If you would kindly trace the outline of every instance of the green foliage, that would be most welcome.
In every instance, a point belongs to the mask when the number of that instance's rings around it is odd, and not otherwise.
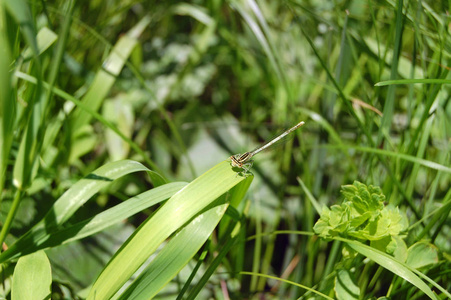
[[[117,298],[240,299],[376,298],[413,299],[450,297],[451,283],[451,167],[450,39],[450,3],[443,1],[286,1],[250,0],[173,2],[169,1],[42,1],[0,0],[0,253],[1,271],[0,298],[11,299],[24,286],[33,284],[44,298],[51,275],[51,299]],[[232,155],[246,152],[302,120],[305,124],[285,146],[255,156],[251,177],[238,176],[226,159]],[[42,267],[38,280],[26,283],[26,261]]]
[[[415,285],[422,290],[434,300],[435,296],[430,288],[418,277],[411,270],[437,262],[437,253],[433,246],[423,243],[413,245],[407,250],[400,234],[408,228],[407,216],[394,207],[384,206],[385,196],[379,187],[365,184],[356,181],[351,185],[343,186],[341,192],[344,198],[341,205],[333,205],[330,209],[325,207],[313,229],[321,237],[329,240],[336,239],[345,241],[348,245],[343,250],[343,262],[337,264],[342,267],[335,272],[334,291],[338,299],[359,299],[361,291],[359,287],[351,277],[351,269],[356,266],[357,253],[362,254]],[[373,249],[360,244],[369,240]],[[376,248],[394,256],[392,257],[379,253]],[[352,240],[358,240],[360,243],[353,243]]]
[[[424,242],[420,242],[412,245],[408,250],[408,254],[406,262],[410,267],[417,269],[424,268],[438,263],[439,259],[439,255],[438,250],[435,246],[429,243]]]
[[[319,235],[324,238],[330,238],[335,236],[348,237],[364,241],[368,240],[375,241],[390,237],[394,237],[398,235],[407,228],[407,218],[405,214],[400,212],[399,209],[392,206],[384,206],[385,196],[379,187],[371,185],[368,186],[355,180],[354,184],[342,186],[341,192],[344,198],[342,205],[334,205],[330,208],[324,207],[319,219],[316,223],[313,229]]]
[[[94,299],[98,298],[107,299],[114,295],[122,286],[157,249],[160,244],[176,231],[211,204],[218,198],[243,180],[243,177],[238,176],[231,170],[229,162],[224,161],[195,180],[173,196],[150,218],[137,229],[129,240],[122,246],[97,279],[90,292],[88,299]],[[180,233],[174,241],[166,246],[173,248],[170,255],[160,252],[162,256],[167,256],[165,264],[156,260],[148,267],[153,269],[153,263],[162,266],[171,265],[169,261],[173,260],[175,256],[179,256],[178,252],[180,248],[173,247],[173,243],[183,244],[188,243],[193,243],[195,249],[191,249],[185,259],[180,261],[174,268],[179,271],[198,250],[208,237],[225,212],[227,206],[217,202],[214,206],[215,218],[211,219],[208,214],[199,216],[195,219],[187,234]],[[154,295],[171,279],[179,272],[169,269],[170,275],[160,274],[165,279],[160,284],[152,285],[148,294]],[[195,240],[197,227],[205,227],[208,229],[199,240]],[[149,272],[144,276],[155,278],[153,272]],[[161,267],[156,272],[161,273]],[[249,177],[248,183],[253,179]]]
[[[160,186],[130,199],[126,203],[122,203],[93,217],[79,222],[75,224],[64,225],[66,220],[71,218],[77,210],[96,193],[108,185],[114,180],[133,172],[144,171],[150,171],[139,163],[131,161],[118,161],[101,167],[93,172],[85,178],[78,181],[55,202],[45,217],[31,229],[0,255],[0,262],[4,262],[35,251],[77,240],[96,233],[142,210],[167,199],[177,192],[186,185],[185,183],[175,182]]]

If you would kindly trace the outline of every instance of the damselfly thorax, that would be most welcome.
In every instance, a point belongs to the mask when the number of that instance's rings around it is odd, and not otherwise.
[[[252,166],[253,160],[251,158],[260,152],[268,148],[273,145],[287,136],[292,132],[303,125],[305,123],[302,121],[273,139],[266,143],[249,152],[245,152],[244,154],[235,154],[230,157],[231,161],[231,166],[237,168],[243,169],[245,175],[249,171]]]

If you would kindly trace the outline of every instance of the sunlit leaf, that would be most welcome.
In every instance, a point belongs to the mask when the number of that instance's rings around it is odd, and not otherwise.
[[[41,251],[23,257],[19,259],[15,268],[12,287],[12,300],[35,300],[50,299],[51,287],[52,279],[50,263],[46,255],[43,251]]]

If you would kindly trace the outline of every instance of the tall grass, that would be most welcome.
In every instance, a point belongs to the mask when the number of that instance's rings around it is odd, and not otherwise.
[[[449,3],[417,1],[213,1],[208,3],[111,1],[77,2],[0,1],[0,178],[2,297],[28,300],[30,290],[43,297],[60,298],[175,298],[290,299],[318,297],[366,299],[385,296],[395,299],[446,298],[451,287],[450,260],[451,163],[451,104],[448,93],[450,62]],[[396,207],[407,219],[406,229],[394,237],[397,251],[388,254],[379,246],[341,234],[324,240],[312,231],[324,207],[341,204],[340,187],[357,181],[380,187],[387,206]],[[243,153],[303,119],[306,123],[285,146],[258,155],[250,176],[241,176],[224,161],[232,154]],[[133,281],[129,287],[122,287],[131,276]],[[43,281],[28,280],[31,273]],[[137,268],[149,265],[139,276]]]

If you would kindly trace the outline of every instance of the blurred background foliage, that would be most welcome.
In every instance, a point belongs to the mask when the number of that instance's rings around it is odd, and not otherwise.
[[[410,218],[409,241],[415,242],[431,213],[450,200],[451,102],[449,96],[450,37],[449,32],[449,1],[286,1],[222,0],[185,2],[171,1],[5,1],[1,8],[3,53],[1,81],[3,102],[2,193],[1,213],[2,223],[13,206],[16,189],[24,193],[5,243],[10,244],[43,217],[55,200],[76,181],[107,162],[128,158],[142,162],[169,180],[190,181],[232,154],[245,152],[302,120],[307,122],[286,145],[258,156],[252,171],[256,177],[247,196],[252,201],[245,236],[277,230],[296,230],[311,231],[318,216],[308,194],[322,206],[338,202],[340,185],[350,184],[355,180],[381,186],[388,202],[399,206]],[[330,245],[309,236],[281,235],[243,243],[245,257],[238,257],[232,252],[220,272],[237,272],[233,265],[241,259],[245,269],[278,276],[285,274],[292,280],[310,286],[317,284],[337,258],[330,258]],[[91,284],[115,250],[152,211],[148,210],[101,234],[47,251],[57,285],[75,293]],[[75,214],[73,222],[93,215],[153,186],[147,177],[133,174],[116,181]],[[259,292],[285,297],[299,296],[301,290],[266,280],[231,276],[239,279],[231,290],[249,296]],[[451,252],[450,221],[446,213],[441,223],[421,236],[431,241],[444,253]],[[219,293],[219,274],[206,289],[205,297]],[[406,80],[400,84],[384,86],[380,82],[399,79]],[[434,83],[418,84],[412,79],[438,79]],[[370,293],[379,294],[377,285]],[[28,16],[32,23],[21,23]]]

